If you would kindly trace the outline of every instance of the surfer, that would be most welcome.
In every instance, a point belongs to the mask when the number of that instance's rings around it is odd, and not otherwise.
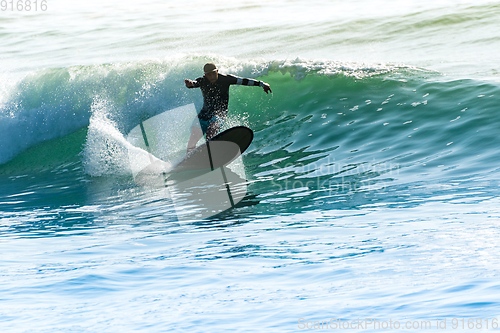
[[[269,84],[264,82],[246,78],[242,78],[232,75],[219,74],[216,65],[212,63],[207,63],[204,67],[204,76],[195,80],[185,79],[185,84],[187,88],[200,88],[203,96],[203,106],[197,117],[193,122],[191,129],[191,135],[188,144],[187,153],[193,150],[201,137],[205,134],[207,141],[217,134],[223,125],[228,112],[229,92],[230,85],[261,86],[267,94],[272,91]]]

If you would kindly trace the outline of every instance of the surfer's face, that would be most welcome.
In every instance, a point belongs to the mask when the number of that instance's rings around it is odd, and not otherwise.
[[[218,70],[217,70],[207,73],[204,74],[207,79],[212,83],[215,83],[217,81],[218,77]]]

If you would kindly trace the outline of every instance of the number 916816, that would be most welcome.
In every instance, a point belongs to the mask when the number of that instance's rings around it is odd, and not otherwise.
[[[45,11],[48,9],[48,5],[47,0],[0,0],[0,7],[1,11],[13,11],[22,12],[41,11]]]
[[[452,318],[451,321],[452,327],[453,329],[472,330],[492,329],[497,330],[500,326],[498,318],[489,319],[471,318]]]

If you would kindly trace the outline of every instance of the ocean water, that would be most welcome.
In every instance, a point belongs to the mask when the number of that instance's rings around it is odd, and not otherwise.
[[[290,332],[310,331],[481,332],[498,330],[500,318],[499,196],[500,62],[500,4],[495,1],[343,1],[188,1],[76,1],[47,0],[43,2],[0,3],[0,331],[7,332]],[[217,62],[221,72],[267,81],[274,92],[268,96],[258,87],[232,86],[227,126],[244,125],[254,129],[254,141],[242,157],[248,194],[236,208],[206,219],[178,220],[176,207],[161,189],[135,185],[127,153],[127,134],[141,120],[193,102],[199,111],[202,102],[200,90],[185,88],[183,79],[200,77],[204,62]]]

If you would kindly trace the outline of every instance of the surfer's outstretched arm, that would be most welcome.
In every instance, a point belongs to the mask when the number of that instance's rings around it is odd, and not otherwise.
[[[243,78],[232,75],[227,75],[233,80],[232,84],[240,85],[253,86],[259,86],[263,88],[267,95],[270,91],[272,93],[271,89],[269,84],[262,81],[247,78]]]

